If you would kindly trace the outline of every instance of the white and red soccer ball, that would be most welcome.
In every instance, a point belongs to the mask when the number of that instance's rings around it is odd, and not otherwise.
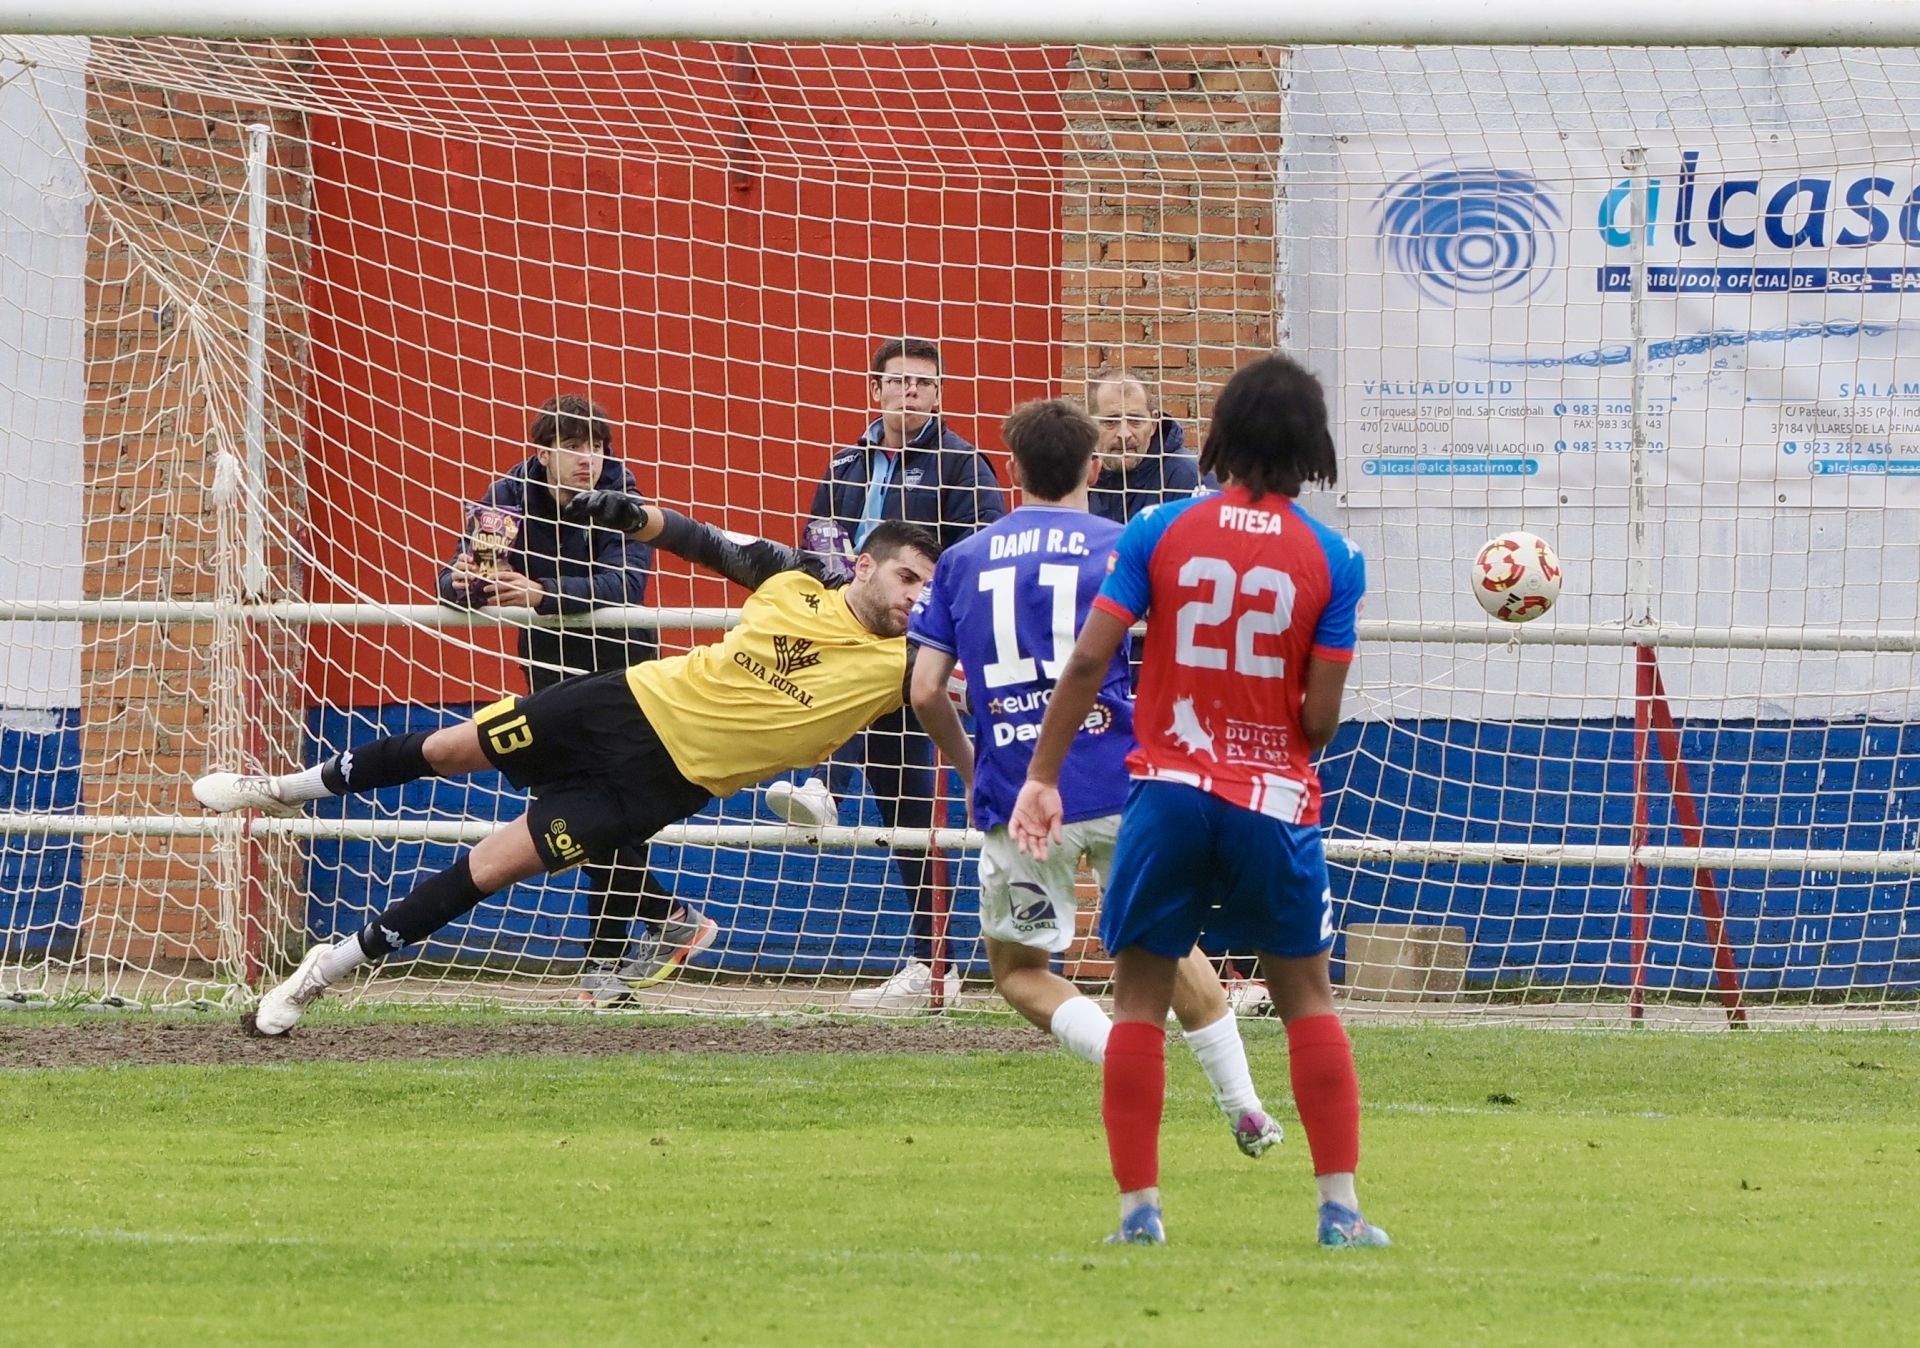
[[[1531,621],[1548,611],[1560,593],[1562,578],[1561,561],[1548,543],[1534,534],[1511,530],[1495,536],[1480,549],[1469,565],[1469,582],[1473,595],[1489,615],[1503,622],[1520,623]]]

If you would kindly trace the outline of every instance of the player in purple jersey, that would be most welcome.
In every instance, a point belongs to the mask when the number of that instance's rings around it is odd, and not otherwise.
[[[1183,959],[1197,940],[1256,951],[1288,1036],[1291,1079],[1319,1188],[1318,1240],[1330,1247],[1386,1245],[1387,1234],[1361,1217],[1354,1183],[1359,1151],[1359,1098],[1350,1045],[1334,1007],[1329,969],[1334,926],[1319,824],[1319,783],[1308,758],[1336,732],[1365,573],[1361,556],[1342,536],[1306,515],[1293,500],[1307,481],[1335,482],[1337,463],[1321,387],[1310,373],[1286,357],[1270,356],[1244,366],[1222,389],[1199,464],[1226,484],[1218,495],[1164,505],[1135,518],[1123,531],[1109,575],[1055,689],[1010,824],[1011,835],[1028,854],[1044,860],[1065,835],[1061,768],[1133,622],[1152,614],[1143,661],[1130,789],[1102,914],[1101,935],[1116,961],[1113,1029],[1104,1063],[1103,1110],[1123,1220],[1112,1241],[1164,1243],[1158,1184],[1158,1140],[1165,1085],[1164,1021]]]
[[[1048,966],[1076,935],[1076,864],[1086,855],[1105,886],[1127,789],[1126,760],[1134,748],[1126,650],[1116,650],[1067,756],[1062,777],[1064,843],[1044,862],[1026,856],[1010,841],[1006,826],[1059,671],[1102,583],[1120,526],[1086,510],[1098,427],[1072,404],[1057,400],[1023,404],[1004,423],[1003,434],[1025,502],[1017,511],[947,549],[912,616],[908,636],[919,644],[910,691],[920,721],[967,783],[974,822],[987,833],[980,860],[981,926],[995,985],[1015,1009],[1078,1056],[1100,1065],[1112,1026],[1104,1010]],[[1265,1112],[1254,1088],[1236,1021],[1210,963],[1196,949],[1181,963],[1171,1002],[1243,1153],[1256,1157],[1280,1139],[1280,1128]],[[949,698],[947,684],[957,662],[965,668],[976,715],[975,737],[970,741]]]

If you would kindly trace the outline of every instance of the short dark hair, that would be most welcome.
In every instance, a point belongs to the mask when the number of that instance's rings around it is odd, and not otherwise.
[[[606,448],[612,445],[612,426],[604,410],[586,396],[579,394],[562,394],[549,399],[541,405],[528,431],[529,442],[543,448],[590,442]]]
[[[1239,369],[1220,390],[1198,466],[1201,472],[1232,479],[1257,499],[1270,492],[1296,497],[1306,482],[1317,482],[1332,486],[1337,480],[1337,457],[1329,426],[1324,392],[1319,380],[1294,360],[1276,353],[1253,361]]]
[[[1055,502],[1069,495],[1084,482],[1100,431],[1090,416],[1065,399],[1032,400],[1017,407],[1002,423],[1002,437],[1019,467],[1025,488],[1034,497]]]
[[[930,340],[909,337],[893,339],[883,343],[874,353],[870,367],[873,377],[884,373],[887,363],[893,359],[903,357],[930,361],[938,370],[943,369],[938,345]]]
[[[941,547],[934,534],[923,526],[902,520],[887,520],[878,524],[868,535],[858,549],[859,554],[870,555],[878,562],[889,561],[903,551],[918,551],[930,562],[937,561]]]

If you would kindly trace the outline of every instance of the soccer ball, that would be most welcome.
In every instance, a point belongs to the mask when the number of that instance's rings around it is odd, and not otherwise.
[[[1469,567],[1470,589],[1482,607],[1494,618],[1511,623],[1526,623],[1545,613],[1558,598],[1562,580],[1562,565],[1550,545],[1534,534],[1512,530],[1490,539],[1476,554]]]

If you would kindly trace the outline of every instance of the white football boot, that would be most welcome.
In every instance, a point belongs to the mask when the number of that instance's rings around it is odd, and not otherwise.
[[[266,993],[243,1024],[249,1033],[258,1037],[282,1037],[299,1022],[306,1007],[320,996],[329,985],[320,968],[322,957],[331,947],[321,943],[311,948],[291,975]]]
[[[931,1009],[933,985],[931,965],[919,960],[911,960],[883,983],[852,991],[845,1002],[851,1009],[888,1012],[923,1011]],[[954,1007],[960,995],[961,981],[956,970],[949,964],[942,980],[942,1005],[946,1008]]]
[[[838,823],[838,804],[821,778],[811,777],[797,787],[789,782],[774,782],[765,789],[766,804],[772,813],[794,826],[814,829],[830,827]]]
[[[1274,1015],[1274,1009],[1269,991],[1264,982],[1254,979],[1234,978],[1226,981],[1225,986],[1228,1003],[1235,1015],[1241,1017]]]
[[[253,810],[274,818],[296,818],[304,812],[300,804],[283,801],[274,791],[272,778],[264,775],[246,775],[229,772],[216,772],[198,778],[192,785],[192,792],[196,800],[208,810],[219,813]]]

